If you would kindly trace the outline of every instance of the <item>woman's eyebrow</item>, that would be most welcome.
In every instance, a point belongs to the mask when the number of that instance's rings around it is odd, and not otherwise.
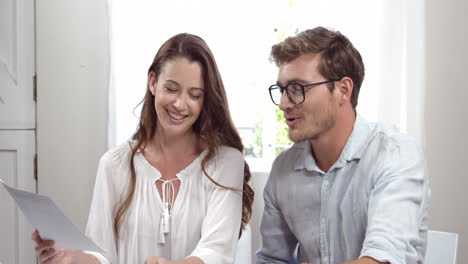
[[[176,81],[169,79],[165,81],[168,82],[169,82],[174,84],[180,87],[180,84]]]

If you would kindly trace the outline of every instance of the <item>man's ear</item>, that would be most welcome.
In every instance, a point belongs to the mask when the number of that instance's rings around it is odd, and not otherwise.
[[[349,77],[345,76],[338,81],[338,85],[337,88],[338,88],[340,92],[340,96],[339,101],[340,105],[343,105],[347,101],[351,103],[351,97],[353,89],[354,84],[352,79]]]

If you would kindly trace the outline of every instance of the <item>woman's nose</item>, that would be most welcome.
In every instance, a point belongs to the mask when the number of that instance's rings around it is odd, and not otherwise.
[[[185,99],[183,95],[178,95],[175,100],[173,104],[173,106],[177,109],[175,110],[181,111],[185,110],[186,104]]]

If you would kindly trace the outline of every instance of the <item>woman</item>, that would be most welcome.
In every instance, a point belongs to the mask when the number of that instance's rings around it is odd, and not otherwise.
[[[239,234],[250,219],[253,199],[253,192],[249,185],[250,171],[242,156],[243,146],[230,117],[223,83],[211,51],[201,38],[188,34],[180,34],[173,37],[161,46],[148,72],[148,88],[144,97],[139,126],[131,141],[109,151],[101,158],[86,232],[106,253],[105,257],[95,252],[79,252],[74,250],[53,248],[53,241],[43,241],[36,230],[32,235],[37,244],[36,253],[40,263],[65,263],[64,259],[74,259],[70,263],[183,263],[205,264],[218,263],[233,263]]]

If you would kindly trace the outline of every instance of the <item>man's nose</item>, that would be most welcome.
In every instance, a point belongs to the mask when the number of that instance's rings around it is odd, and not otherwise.
[[[295,105],[296,104],[292,103],[287,94],[287,92],[285,89],[280,98],[280,102],[279,107],[283,112],[288,110],[289,109],[293,108]]]

